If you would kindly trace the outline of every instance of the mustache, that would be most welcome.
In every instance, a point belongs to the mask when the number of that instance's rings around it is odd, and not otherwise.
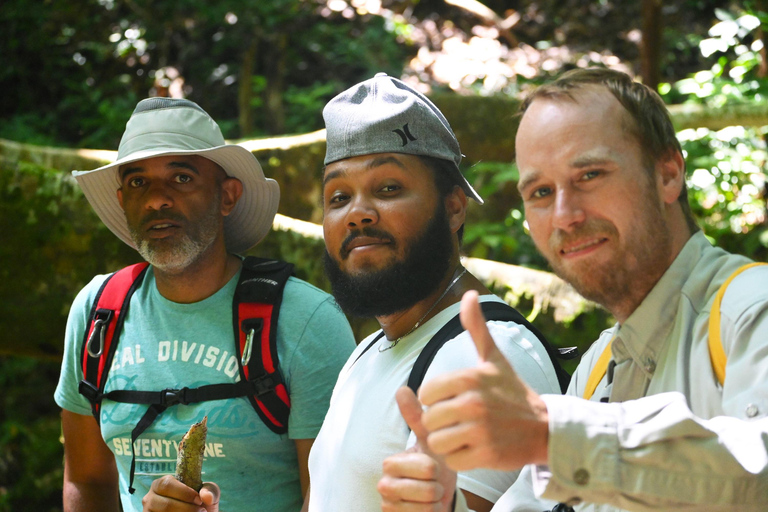
[[[351,232],[344,240],[341,245],[340,253],[341,259],[346,259],[350,252],[349,246],[353,240],[362,236],[381,239],[393,244],[395,243],[394,237],[389,233],[380,229],[372,227],[365,227],[361,229]]]
[[[581,239],[601,235],[608,235],[613,236],[617,235],[616,227],[609,221],[602,219],[590,219],[572,230],[567,232],[560,229],[555,230],[550,237],[549,242],[550,249],[554,252],[559,252],[562,247],[578,241]]]
[[[183,215],[179,213],[166,210],[154,210],[143,216],[140,222],[140,225],[145,225],[150,222],[155,221],[161,220],[175,222],[180,224],[186,221],[186,219]]]

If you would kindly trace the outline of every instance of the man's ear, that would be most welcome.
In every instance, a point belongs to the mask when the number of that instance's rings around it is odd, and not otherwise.
[[[232,177],[226,177],[222,183],[221,188],[222,192],[221,207],[222,216],[228,216],[234,208],[242,195],[243,189],[242,183],[239,179]]]
[[[666,154],[657,160],[655,166],[657,174],[657,182],[662,200],[667,204],[671,204],[677,201],[683,189],[685,182],[685,163],[682,155],[678,150],[670,149]]]
[[[446,212],[450,228],[452,233],[456,233],[465,222],[468,199],[463,189],[458,186],[454,186],[452,192],[446,196],[445,201]]]
[[[121,187],[116,190],[116,192],[117,198],[120,206],[124,211],[123,200],[122,191],[122,187]]]

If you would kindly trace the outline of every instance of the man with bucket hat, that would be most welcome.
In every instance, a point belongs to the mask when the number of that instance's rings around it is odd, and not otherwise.
[[[280,189],[275,181],[265,178],[257,159],[243,147],[226,144],[216,123],[195,102],[154,97],[140,102],[128,122],[115,162],[92,171],[73,172],[91,206],[110,230],[139,253],[149,265],[114,316],[119,335],[112,343],[113,360],[99,359],[113,326],[95,337],[102,299],[118,277],[97,276],[77,295],[69,314],[62,371],[54,398],[61,407],[65,449],[64,510],[131,510],[152,510],[188,510],[192,504],[214,510],[218,501],[224,510],[249,510],[257,497],[266,511],[297,511],[308,485],[307,456],[323,419],[338,371],[354,346],[353,332],[331,296],[290,275],[290,265],[237,256],[257,244],[269,231],[278,206]],[[178,442],[190,426],[208,416],[203,478],[218,483],[198,492],[167,475],[174,473]],[[247,335],[234,330],[243,308],[244,275],[258,276],[248,280],[275,286],[274,298],[251,301],[278,311],[259,318],[262,337],[274,348],[247,350],[236,345],[236,332],[249,348],[256,328]],[[248,373],[254,352],[270,376],[269,384],[254,393]],[[282,423],[261,393],[281,395],[287,420]],[[282,294],[274,280],[262,277],[260,266],[284,272]],[[96,361],[101,388],[90,385],[85,362]],[[135,397],[161,395],[161,404]]]
[[[418,357],[430,352],[431,342],[441,338],[444,344],[426,365],[426,378],[474,365],[477,357],[470,338],[462,329],[447,335],[446,326],[457,326],[458,300],[466,290],[477,290],[483,303],[513,311],[460,264],[460,245],[469,197],[482,205],[482,200],[460,172],[461,150],[449,123],[431,101],[401,81],[381,73],[339,94],[328,103],[323,112],[327,130],[327,149],[323,179],[324,228],[326,270],[338,303],[349,315],[376,318],[383,329],[362,340],[340,373],[323,426],[310,455],[310,511],[374,511],[383,508],[377,487],[386,458],[410,447],[418,449],[418,430],[404,421],[398,409],[406,383],[418,388]],[[532,387],[543,392],[557,392],[560,388],[550,357],[530,325],[518,313],[517,320],[489,320],[488,325],[502,351]],[[480,471],[458,474],[458,484],[476,511],[487,510],[516,479],[517,472]]]

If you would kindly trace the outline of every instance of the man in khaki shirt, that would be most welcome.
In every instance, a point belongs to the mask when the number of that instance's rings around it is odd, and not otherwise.
[[[724,283],[751,261],[711,246],[692,220],[685,190],[685,163],[665,106],[654,92],[623,74],[608,70],[576,70],[537,90],[524,103],[516,143],[519,183],[532,238],[553,269],[586,297],[603,305],[619,322],[603,334],[583,358],[566,396],[538,395],[520,381],[486,335],[474,295],[464,295],[461,317],[484,359],[477,367],[438,377],[423,385],[418,396],[426,410],[423,415],[413,395],[400,400],[403,413],[420,437],[421,452],[391,457],[380,486],[387,510],[408,510],[405,505],[426,504],[452,490],[443,476],[453,470],[487,467],[508,469],[524,467],[539,495],[582,511],[652,510],[765,511],[768,479],[768,267],[756,266],[736,275],[721,295],[722,303],[713,305]],[[512,487],[497,503],[493,511],[531,510]],[[458,493],[455,510],[466,510]]]

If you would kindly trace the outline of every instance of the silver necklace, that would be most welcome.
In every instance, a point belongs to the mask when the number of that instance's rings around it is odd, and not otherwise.
[[[422,322],[431,312],[436,306],[447,294],[458,280],[467,272],[467,268],[463,268],[462,272],[455,278],[451,282],[447,287],[442,294],[432,305],[427,311],[413,326],[410,330],[390,343],[390,345],[385,347],[379,347],[378,349],[379,353],[392,349],[404,338],[412,333],[420,326]]]

